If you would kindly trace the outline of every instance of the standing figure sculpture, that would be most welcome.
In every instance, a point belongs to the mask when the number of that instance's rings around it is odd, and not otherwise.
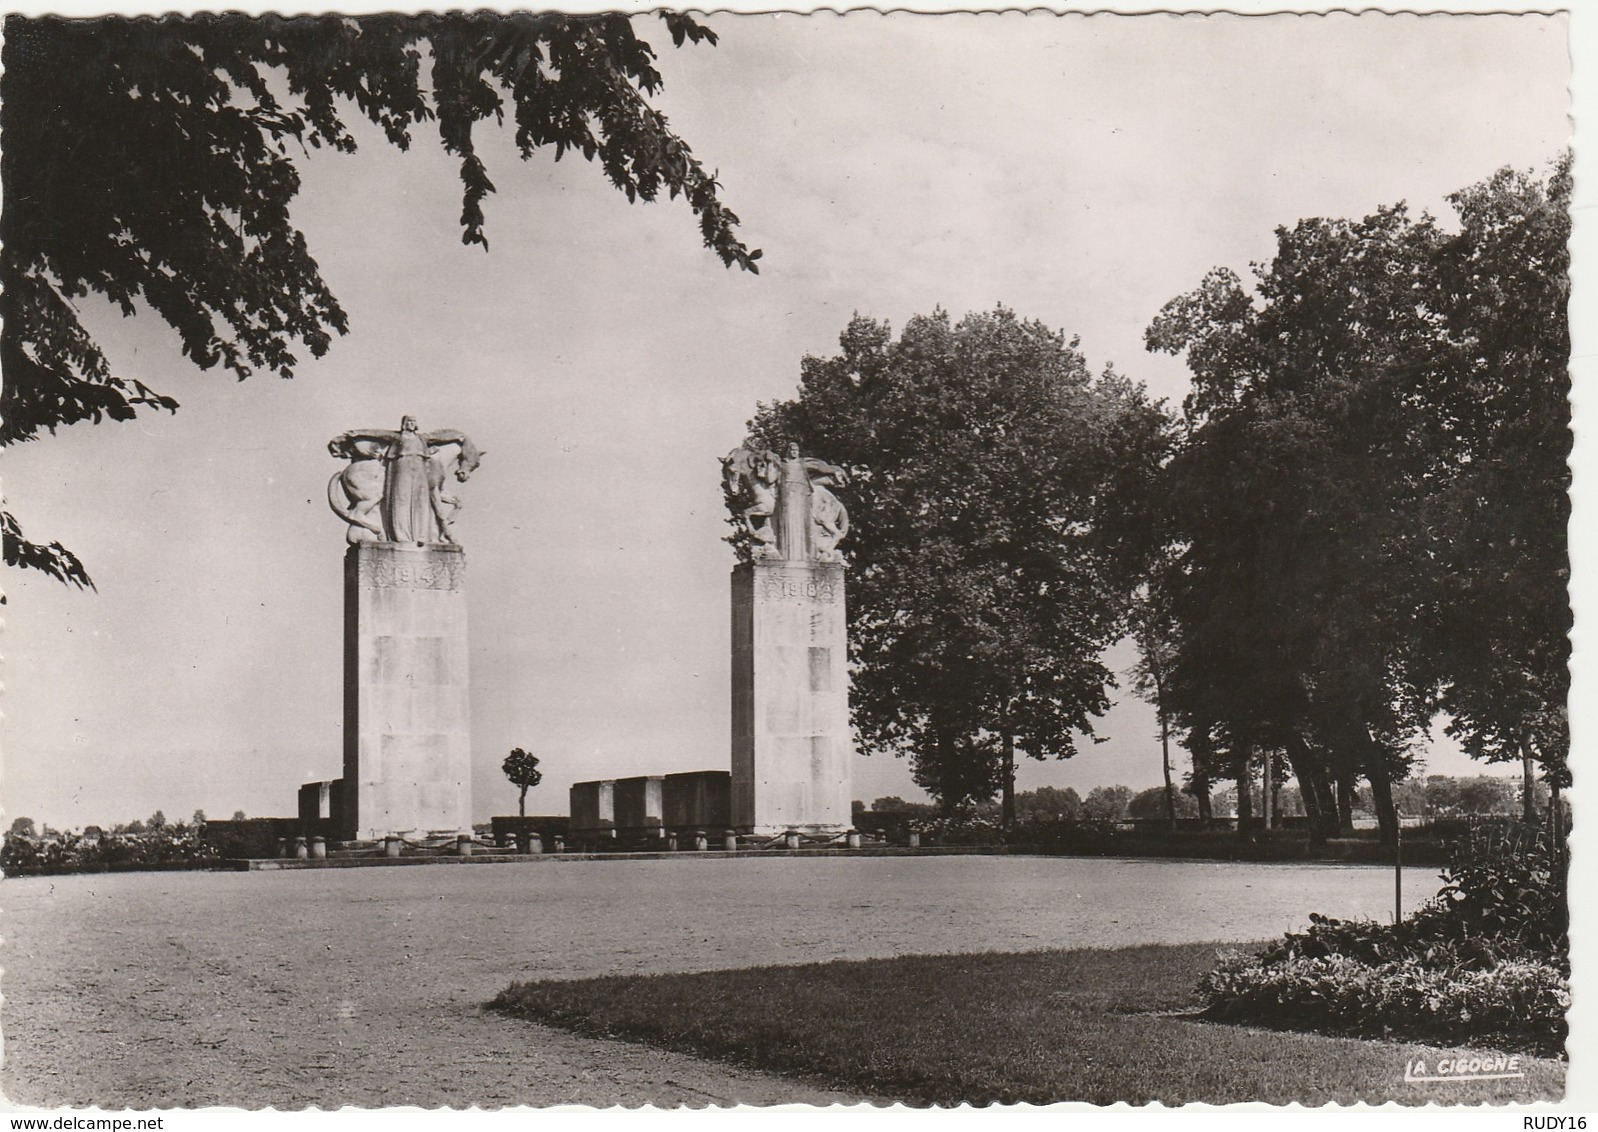
[[[746,442],[722,460],[724,493],[741,533],[748,537],[734,541],[743,557],[752,561],[768,560],[842,562],[837,546],[850,530],[846,508],[830,488],[848,482],[844,469],[818,459],[801,456],[797,444],[790,443],[785,457]]]
[[[457,480],[464,483],[478,466],[483,455],[463,432],[448,429],[421,434],[414,417],[406,415],[399,430],[352,430],[329,441],[329,454],[352,462],[328,484],[331,509],[349,524],[348,542],[379,541],[408,544],[453,543],[450,527],[462,501],[443,490],[451,468]]]

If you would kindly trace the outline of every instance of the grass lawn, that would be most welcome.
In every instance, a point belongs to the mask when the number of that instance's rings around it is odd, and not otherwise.
[[[919,1104],[1091,1102],[1304,1102],[1499,1103],[1559,1099],[1564,1093],[1565,1065],[1558,1060],[1521,1057],[1524,1079],[1410,1085],[1404,1081],[1406,1061],[1423,1056],[1431,1067],[1457,1049],[1260,1030],[1202,1022],[1183,1015],[1196,1009],[1195,983],[1216,961],[1215,943],[1118,949],[920,956],[656,976],[625,976],[514,984],[494,999],[493,1008],[588,1035],[632,1040],[811,1079],[838,1088]]]

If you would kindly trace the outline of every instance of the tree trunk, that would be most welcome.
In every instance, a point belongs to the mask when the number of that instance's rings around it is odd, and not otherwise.
[[[525,803],[528,787],[523,786],[520,788],[519,803],[519,817],[525,819]]]
[[[1162,761],[1165,789],[1165,802],[1166,814],[1170,827],[1174,831],[1177,825],[1175,790],[1172,777],[1168,719],[1162,707],[1158,712],[1162,749]]]
[[[1004,736],[1002,782],[1002,828],[1009,832],[1014,826],[1016,821],[1015,804],[1015,742],[1013,733],[1007,730]]]
[[[1240,836],[1245,835],[1253,818],[1252,795],[1251,751],[1245,750],[1239,754],[1236,773],[1237,815],[1237,831]]]
[[[1373,803],[1378,821],[1381,844],[1391,846],[1397,845],[1398,832],[1397,815],[1393,800],[1390,776],[1384,752],[1362,723],[1358,728],[1364,758],[1363,761],[1367,778],[1371,786]]]
[[[1264,829],[1268,832],[1274,828],[1276,812],[1274,792],[1274,752],[1267,748],[1263,757],[1262,786],[1262,809]]]
[[[1520,744],[1523,776],[1522,805],[1522,820],[1528,824],[1535,824],[1537,819],[1535,799],[1535,766],[1529,746],[1524,741]]]
[[[1293,736],[1286,744],[1287,758],[1294,775],[1299,783],[1310,831],[1311,846],[1321,847],[1329,837],[1335,836],[1337,829],[1335,798],[1329,795],[1324,769],[1313,761],[1313,755],[1301,737]]]
[[[1397,816],[1393,801],[1390,783],[1384,767],[1371,771],[1370,778],[1372,793],[1372,799],[1378,821],[1380,843],[1391,847],[1397,842]]]
[[[1192,784],[1191,791],[1197,803],[1200,819],[1205,828],[1209,828],[1214,818],[1209,785],[1208,781],[1199,781]]]
[[[1341,830],[1336,786],[1329,768],[1323,763],[1316,760],[1311,756],[1309,774],[1314,783],[1321,810],[1322,833],[1325,838],[1333,838],[1339,836]]]
[[[1352,814],[1355,797],[1355,788],[1352,776],[1346,772],[1338,774],[1336,787],[1338,831],[1343,834],[1351,834],[1353,830]]]

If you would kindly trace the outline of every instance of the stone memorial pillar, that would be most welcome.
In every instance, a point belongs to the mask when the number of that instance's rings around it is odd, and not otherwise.
[[[733,569],[731,584],[732,642],[731,824],[741,832],[771,836],[789,831],[838,832],[850,827],[853,747],[849,721],[844,566],[836,545],[847,531],[847,514],[829,486],[844,479],[841,468],[801,456],[793,446],[785,458],[745,445],[726,459],[724,488],[741,528],[736,544],[745,560]]]
[[[470,738],[465,556],[459,545],[407,546],[364,542],[348,549],[345,562],[346,622],[344,771],[346,804],[356,815],[349,837],[366,840],[392,833],[461,831],[470,829]]]
[[[450,475],[464,483],[482,456],[463,434],[450,430],[421,434],[408,416],[398,432],[374,430],[345,433],[330,443],[330,452],[352,462],[329,483],[330,505],[349,525],[345,569],[345,659],[344,776],[334,819],[341,838],[371,840],[404,833],[466,832],[471,830],[470,739],[465,555],[449,531],[460,501],[448,492]]]

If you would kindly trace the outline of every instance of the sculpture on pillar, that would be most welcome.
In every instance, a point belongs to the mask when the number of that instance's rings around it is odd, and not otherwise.
[[[328,490],[330,508],[349,525],[347,540],[351,543],[378,541],[406,544],[455,543],[450,528],[463,503],[444,489],[451,471],[464,484],[479,465],[483,454],[462,431],[445,429],[421,434],[414,417],[406,415],[399,430],[352,430],[329,441],[329,454],[351,463],[331,478]]]
[[[843,558],[837,547],[849,532],[848,513],[842,501],[829,489],[833,486],[841,486],[847,482],[847,477],[841,468],[818,461],[811,461],[811,540],[814,559],[819,562],[842,562]]]
[[[785,457],[747,441],[722,460],[724,495],[739,532],[731,540],[744,561],[776,560],[787,561],[842,562],[837,546],[849,531],[848,511],[830,488],[848,482],[844,469],[818,459],[801,456],[797,444],[789,444]]]
[[[722,459],[724,495],[739,532],[735,538],[735,546],[744,560],[756,560],[776,557],[776,532],[771,520],[775,513],[780,463],[768,449],[751,447],[747,442]]]

